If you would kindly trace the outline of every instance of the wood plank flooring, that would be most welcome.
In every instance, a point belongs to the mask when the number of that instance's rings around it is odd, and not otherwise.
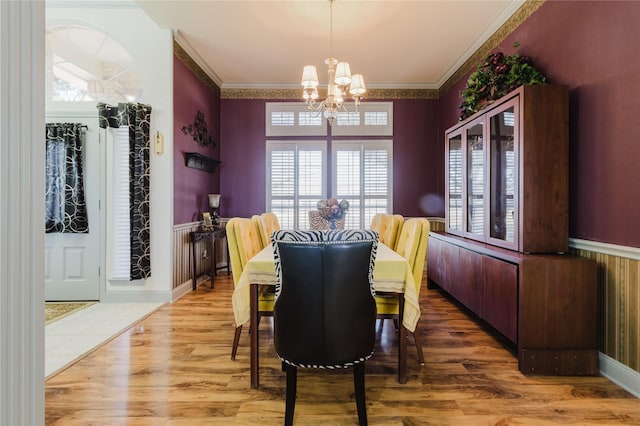
[[[244,328],[236,361],[229,360],[234,328],[231,304],[232,280],[223,274],[216,277],[216,289],[209,289],[207,282],[179,300],[162,308],[119,336],[46,382],[45,411],[47,425],[281,425],[284,417],[285,377],[273,349],[270,319],[263,319],[260,328],[261,352],[260,389],[251,389],[249,373],[249,336]],[[408,347],[408,381],[403,386],[397,382],[397,341],[391,320],[384,322],[375,356],[366,364],[367,411],[370,425],[603,425],[640,425],[640,400],[603,377],[553,377],[525,376],[518,371],[515,357],[499,338],[438,291],[423,287],[420,297],[422,312],[420,327],[426,364],[420,367],[412,341]],[[351,371],[335,372],[300,370],[298,376],[298,394],[294,423],[298,425],[354,425],[357,421]]]

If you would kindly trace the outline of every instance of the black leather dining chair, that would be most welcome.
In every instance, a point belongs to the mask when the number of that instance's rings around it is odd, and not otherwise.
[[[353,367],[357,410],[360,425],[367,425],[365,389],[364,381],[365,361],[372,356],[375,342],[376,302],[374,298],[373,273],[378,237],[377,232],[368,230],[308,231],[281,231],[273,233],[274,256],[277,280],[274,307],[274,346],[287,377],[286,394],[285,425],[292,425],[296,400],[297,368],[321,368],[332,369]]]

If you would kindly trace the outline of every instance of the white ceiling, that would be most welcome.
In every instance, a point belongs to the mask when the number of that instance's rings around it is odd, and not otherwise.
[[[282,1],[260,0],[207,0],[137,0],[138,5],[161,27],[173,30],[177,41],[221,88],[298,88],[303,66],[309,64],[317,67],[321,84],[326,83],[326,66],[323,60],[330,55],[350,63],[352,73],[363,73],[368,88],[411,88],[434,89],[440,87],[462,63],[522,5],[523,0],[336,0],[334,4],[333,37],[333,52],[329,48],[330,9],[328,0],[292,0]]]

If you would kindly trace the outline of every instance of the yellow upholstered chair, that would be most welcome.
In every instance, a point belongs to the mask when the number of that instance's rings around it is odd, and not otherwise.
[[[280,225],[277,217],[274,213],[266,212],[260,215],[256,215],[252,216],[252,219],[258,228],[262,243],[262,246],[265,247],[271,243],[271,237],[272,233],[280,229]]]
[[[397,238],[401,230],[404,220],[403,216],[398,214],[395,215],[382,213],[377,213],[372,219],[370,229],[377,231],[380,237],[380,242],[395,250]]]
[[[247,218],[231,218],[227,223],[226,228],[229,256],[231,264],[234,285],[237,285],[245,266],[250,259],[263,249],[258,229],[253,221]],[[258,307],[258,323],[262,316],[272,316],[274,297],[273,293],[260,293]],[[242,325],[238,325],[235,331],[231,356],[231,360],[235,359],[240,336],[242,329]]]
[[[428,220],[424,218],[411,218],[404,222],[396,244],[396,252],[405,258],[408,262],[411,269],[416,287],[416,294],[419,296],[427,252],[428,240],[428,235],[430,231],[430,225]],[[376,297],[377,311],[378,317],[382,322],[386,319],[394,319],[397,323],[399,311],[399,307],[397,295],[390,295],[378,294]],[[424,358],[420,341],[418,326],[416,324],[416,329],[413,334],[418,354],[420,364],[424,364]]]

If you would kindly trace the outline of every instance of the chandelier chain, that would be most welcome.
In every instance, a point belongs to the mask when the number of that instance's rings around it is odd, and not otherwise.
[[[332,58],[333,52],[333,4],[335,0],[329,0],[330,6],[330,30],[329,49],[329,53]]]

